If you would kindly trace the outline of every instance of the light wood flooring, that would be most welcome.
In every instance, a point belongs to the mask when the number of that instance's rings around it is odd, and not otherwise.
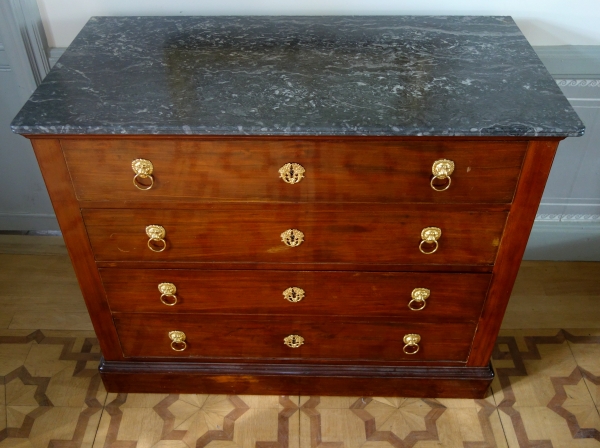
[[[600,447],[600,263],[523,262],[492,361],[497,375],[486,400],[415,399],[374,397],[234,396],[208,395],[106,394],[96,370],[100,355],[97,342],[61,238],[49,236],[0,235],[0,447],[90,447],[123,448],[127,447],[294,448],[388,447],[409,448],[457,447],[466,448],[503,447]]]

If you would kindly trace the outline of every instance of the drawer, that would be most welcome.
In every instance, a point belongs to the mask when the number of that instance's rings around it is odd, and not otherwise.
[[[404,207],[400,210],[392,207],[336,206],[300,206],[289,204],[266,205],[232,204],[211,205],[199,203],[193,210],[105,209],[88,209],[82,211],[89,238],[97,261],[185,261],[208,262],[263,262],[298,263],[303,262],[404,264],[408,263],[429,264],[493,264],[507,215],[503,212],[479,212],[427,211],[417,208]],[[442,232],[436,253],[424,254],[419,250],[422,230],[432,226],[440,228]],[[161,225],[165,230],[166,249],[160,253],[150,250],[146,229],[148,225]],[[298,247],[288,247],[282,240],[282,233],[288,230],[300,230],[305,239]],[[424,244],[426,252],[434,249],[434,244]],[[151,244],[158,250],[165,243]]]
[[[440,141],[397,142],[369,140],[243,140],[239,139],[211,140],[162,139],[156,140],[106,139],[80,140],[63,139],[61,143],[79,201],[154,201],[158,200],[215,201],[343,202],[511,203],[526,149],[526,142],[470,141],[454,142]],[[430,185],[433,162],[447,158],[455,163],[450,186],[445,192],[435,192]],[[141,158],[152,162],[154,186],[148,191],[138,190],[133,183],[132,160]],[[296,184],[287,184],[280,178],[279,169],[287,163],[298,163],[305,169],[304,178]]]
[[[401,319],[437,321],[475,321],[479,317],[491,276],[487,274],[441,274],[397,272],[390,273],[354,272],[273,271],[155,270],[126,269],[107,268],[100,271],[111,310],[117,312],[166,313],[258,314],[329,315],[395,317]],[[176,287],[175,294],[162,296],[168,306],[161,302],[162,292],[158,290],[161,283],[170,283]],[[412,295],[419,297],[419,291],[412,293],[416,288],[429,290],[426,300],[413,300]]]
[[[205,319],[200,315],[126,314],[113,314],[125,357],[139,358],[154,357],[200,358],[277,359],[298,360],[311,359],[393,361],[467,361],[476,323],[458,323],[436,324],[383,322],[377,321],[336,320],[328,317],[299,318],[290,316],[275,318],[267,316],[215,316]],[[187,349],[178,352],[171,349],[170,331],[183,331],[186,337]],[[403,338],[408,334],[420,334],[419,351],[412,355],[405,354]],[[285,346],[284,339],[291,335],[300,335],[305,341],[298,349]]]

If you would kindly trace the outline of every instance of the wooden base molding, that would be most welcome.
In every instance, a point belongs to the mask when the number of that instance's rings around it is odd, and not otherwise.
[[[102,359],[99,368],[107,392],[150,393],[193,393],[232,394],[305,395],[342,395],[371,396],[435,397],[444,398],[483,398],[495,376],[490,364],[485,367],[380,367],[353,365],[245,364],[241,363],[178,363],[154,362],[113,362]]]

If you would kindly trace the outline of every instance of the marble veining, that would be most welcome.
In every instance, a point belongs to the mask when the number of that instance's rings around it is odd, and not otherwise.
[[[449,16],[372,16],[356,17],[332,16],[324,17],[92,17],[11,124],[14,132],[24,134],[169,134],[214,135],[514,136],[578,136],[584,133],[584,126],[511,17]]]

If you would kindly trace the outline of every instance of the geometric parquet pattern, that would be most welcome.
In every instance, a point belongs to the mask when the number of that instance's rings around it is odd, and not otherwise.
[[[500,335],[493,356],[493,364],[497,374],[488,396],[481,400],[421,399],[378,397],[228,396],[220,395],[106,394],[96,370],[100,354],[92,331],[49,331],[0,330],[0,447],[55,448],[103,447],[108,448],[190,448],[194,447],[227,448],[382,448],[386,447],[409,448],[458,447],[469,448],[516,447],[525,448],[600,447],[600,330],[505,330]]]

